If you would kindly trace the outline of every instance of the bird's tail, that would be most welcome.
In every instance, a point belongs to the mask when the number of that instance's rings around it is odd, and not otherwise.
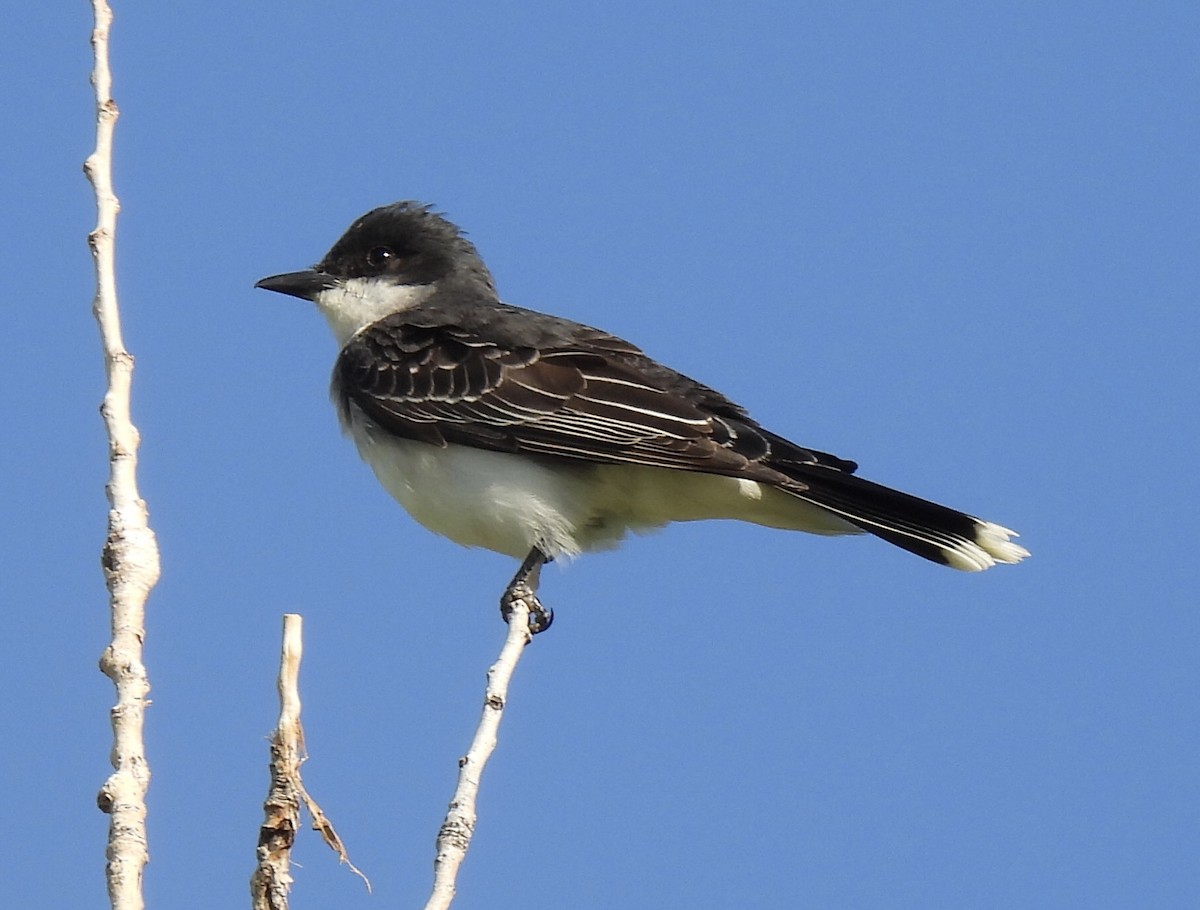
[[[1014,564],[1031,554],[1010,539],[1019,535],[1007,528],[820,464],[787,465],[786,475],[806,485],[806,489],[787,491],[798,498],[832,512],[865,531],[902,548],[932,561],[965,571],[981,571],[999,563]]]

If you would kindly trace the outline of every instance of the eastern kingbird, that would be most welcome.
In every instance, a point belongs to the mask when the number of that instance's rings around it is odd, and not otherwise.
[[[313,301],[327,319],[341,349],[333,371],[332,396],[344,428],[384,487],[419,523],[463,545],[483,547],[524,560],[500,602],[506,616],[518,596],[531,605],[535,632],[547,626],[552,615],[534,597],[542,564],[556,557],[615,546],[629,531],[655,528],[676,520],[737,519],[777,528],[825,534],[869,533],[934,562],[972,572],[1029,556],[1007,528],[860,478],[854,462],[792,443],[760,426],[741,405],[648,357],[637,346],[599,329],[500,302],[489,270],[459,228],[424,204],[400,202],[373,210],[354,222],[316,267],[261,279],[255,286]]]

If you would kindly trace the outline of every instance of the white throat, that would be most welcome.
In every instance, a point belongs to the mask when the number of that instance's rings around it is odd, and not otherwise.
[[[354,278],[318,294],[314,301],[327,320],[340,348],[345,345],[353,336],[367,326],[391,314],[407,310],[419,305],[434,292],[433,285],[399,285],[374,278]]]

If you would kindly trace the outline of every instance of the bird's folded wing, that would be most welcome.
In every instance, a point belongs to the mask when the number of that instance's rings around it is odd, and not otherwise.
[[[455,325],[422,325],[398,313],[364,329],[343,348],[334,370],[333,393],[345,420],[353,407],[385,432],[438,445],[453,443],[500,451],[547,455],[605,463],[630,463],[747,477],[779,485],[805,486],[764,464],[774,446],[788,446],[788,459],[822,463],[821,453],[811,453],[763,431],[738,407],[715,392],[648,359],[635,346],[598,330],[581,327],[568,342],[536,347],[500,344]],[[825,455],[844,471],[853,465]]]

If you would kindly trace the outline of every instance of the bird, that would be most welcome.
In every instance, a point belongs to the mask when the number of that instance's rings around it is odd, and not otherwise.
[[[542,565],[554,559],[614,547],[631,531],[651,530],[676,521],[734,519],[774,528],[828,535],[868,533],[925,559],[967,572],[1018,562],[1029,555],[1012,529],[862,478],[855,462],[793,442],[759,424],[746,409],[713,389],[658,362],[634,344],[601,329],[503,302],[479,252],[463,231],[429,204],[402,200],[359,216],[313,268],[264,277],[254,286],[313,302],[324,316],[339,346],[330,391],[342,427],[385,489],[424,527],[464,546],[484,548],[522,560],[500,601],[506,620],[518,599],[527,603],[533,633],[545,631],[555,614],[536,597]]]

